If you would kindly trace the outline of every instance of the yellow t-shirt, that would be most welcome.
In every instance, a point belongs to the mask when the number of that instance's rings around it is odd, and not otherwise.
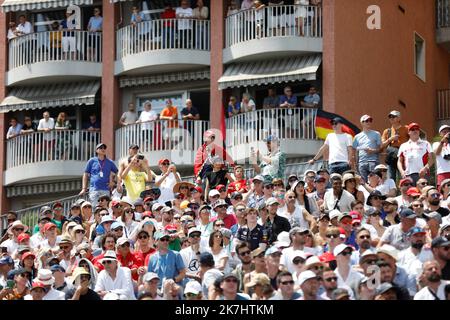
[[[141,192],[145,190],[145,183],[148,177],[146,173],[144,172],[139,171],[135,171],[131,169],[123,181],[125,185],[127,192],[127,196],[133,201],[139,198]]]

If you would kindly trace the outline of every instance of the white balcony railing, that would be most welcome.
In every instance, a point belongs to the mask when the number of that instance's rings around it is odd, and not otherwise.
[[[145,21],[137,24],[124,27],[117,31],[117,45],[116,58],[121,59],[127,56],[140,53],[158,50],[176,49],[210,51],[210,21],[206,20],[186,19],[161,19],[159,20]]]
[[[322,37],[322,7],[316,6],[288,5],[290,6],[267,6],[259,10],[253,9],[238,12],[227,17],[226,22],[226,46],[229,47],[235,44],[261,38],[280,37]]]
[[[9,43],[9,70],[26,65],[40,62],[63,61],[102,62],[102,34],[99,32],[77,31],[48,31],[29,34],[12,39]]]
[[[316,109],[308,108],[278,108],[274,109],[265,109],[239,114],[226,119],[226,124],[227,132],[233,132],[233,135],[227,133],[226,140],[227,147],[231,147],[261,141],[269,135],[275,135],[280,139],[307,140],[316,139],[315,130],[315,125]]]
[[[93,132],[85,130],[55,130],[47,133],[41,132],[30,133],[17,136],[7,140],[7,158],[6,169],[10,169],[16,167],[28,164],[50,161],[62,160],[75,161],[86,161],[95,155],[95,147],[100,141],[100,132]]]
[[[193,120],[158,120],[144,123],[128,125],[121,128],[116,131],[116,159],[127,157],[130,144],[134,143],[140,145],[140,152],[149,153],[159,151],[169,151],[174,152],[173,157],[175,160],[184,151],[190,151],[195,152],[201,146],[204,132],[209,129],[209,121]],[[152,162],[153,166],[159,159]]]

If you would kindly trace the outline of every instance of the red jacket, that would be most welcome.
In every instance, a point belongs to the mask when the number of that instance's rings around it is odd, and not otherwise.
[[[127,267],[131,270],[136,269],[142,266],[143,266],[143,262],[140,258],[140,257],[129,252],[125,258],[121,254],[117,253],[117,256],[118,260],[123,267]],[[136,273],[132,274],[132,278],[137,281],[139,276],[138,277],[137,271]]]

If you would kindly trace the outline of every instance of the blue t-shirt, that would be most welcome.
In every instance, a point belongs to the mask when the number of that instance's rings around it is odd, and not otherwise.
[[[236,102],[235,107],[235,109],[240,111],[241,107],[240,108],[240,103],[238,102]],[[231,113],[233,110],[232,106],[228,105],[227,110],[228,113]]]
[[[182,258],[180,254],[171,250],[168,250],[167,254],[161,255],[158,251],[151,256],[149,260],[148,267],[148,272],[153,272],[157,274],[161,280],[159,283],[160,288],[164,279],[174,279],[185,266]]]
[[[87,162],[85,170],[86,173],[90,174],[90,191],[97,191],[101,190],[105,191],[109,190],[109,179],[111,172],[117,173],[118,169],[113,161],[107,158],[103,160],[99,160],[98,157],[93,157]],[[100,172],[103,172],[102,177]]]
[[[309,95],[309,94],[304,97],[304,101],[305,103],[314,104],[318,105],[320,102],[320,96],[317,94]]]
[[[90,29],[95,29],[97,32],[100,29],[102,29],[102,26],[103,18],[99,16],[100,17],[96,17],[94,16],[90,18],[89,23]]]
[[[296,106],[297,106],[297,96],[293,95],[293,96],[289,98],[285,95],[281,95],[279,101],[280,105],[286,102],[290,103],[288,104],[292,104]]]
[[[381,145],[381,136],[379,132],[372,130],[366,132],[362,131],[356,135],[353,141],[353,148],[357,150],[359,159],[359,162],[374,161],[378,161],[378,157],[379,157],[378,153],[369,154],[363,149],[367,148],[378,149]]]

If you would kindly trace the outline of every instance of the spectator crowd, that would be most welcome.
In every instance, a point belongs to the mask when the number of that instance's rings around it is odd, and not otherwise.
[[[307,170],[300,175],[285,175],[286,158],[278,137],[271,135],[264,140],[268,150],[251,150],[253,173],[246,177],[244,167],[237,165],[216,142],[214,130],[204,132],[204,143],[196,158],[196,179],[193,183],[183,180],[171,159],[160,159],[155,173],[138,145],[130,144],[129,155],[116,164],[107,157],[107,144],[101,143],[95,146],[96,156],[87,161],[79,200],[73,202],[67,213],[59,202],[41,208],[37,225],[28,225],[26,216],[19,217],[12,210],[3,217],[8,226],[1,238],[0,277],[0,299],[7,300],[335,300],[450,300],[450,214],[449,207],[450,181],[449,148],[450,126],[444,125],[439,128],[440,140],[432,144],[421,137],[419,123],[402,124],[400,112],[393,110],[387,115],[390,125],[382,134],[372,129],[373,117],[364,114],[360,119],[362,131],[354,137],[342,131],[343,120],[337,116],[331,122],[333,129],[310,163],[327,154],[328,164],[317,170]],[[436,165],[436,178],[430,174]]]

